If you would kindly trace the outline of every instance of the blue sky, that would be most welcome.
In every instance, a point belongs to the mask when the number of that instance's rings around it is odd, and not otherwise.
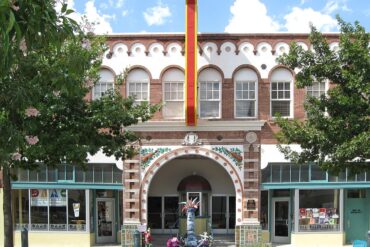
[[[198,7],[199,13],[198,22],[199,32],[261,33],[266,32],[308,32],[310,22],[324,32],[333,32],[338,31],[334,15],[338,14],[345,20],[351,22],[357,20],[370,32],[370,0],[364,0],[198,0]],[[102,33],[180,32],[185,32],[185,0],[67,0],[69,6],[77,11],[74,15],[77,19],[82,15],[86,15],[87,19],[95,23],[95,33]]]

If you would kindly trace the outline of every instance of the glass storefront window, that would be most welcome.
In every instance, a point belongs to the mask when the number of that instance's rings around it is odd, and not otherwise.
[[[26,189],[24,190],[12,190],[13,202],[12,204],[15,217],[15,228],[18,230],[22,230],[26,226],[29,230],[42,231],[86,231],[86,199],[85,190],[45,189]]]
[[[66,198],[66,190],[64,189],[52,189],[50,190],[49,191],[49,214],[50,226],[50,230],[57,231],[61,230],[65,232],[67,225],[67,220],[66,216],[67,212],[66,203],[67,202]]]
[[[86,199],[85,190],[69,190],[68,193],[68,230],[71,231],[85,231],[86,229]]]
[[[339,202],[339,190],[299,190],[299,231],[303,232],[324,231],[340,231],[340,218],[339,211],[340,213]]]
[[[29,191],[27,190],[13,190],[12,193],[13,198],[14,202],[13,206],[15,213],[15,228],[20,231],[24,227],[28,226],[29,220],[29,213],[28,215],[29,209]]]
[[[30,210],[31,218],[31,229],[34,230],[40,230],[38,231],[48,230],[48,191],[45,189],[31,189],[31,212]]]

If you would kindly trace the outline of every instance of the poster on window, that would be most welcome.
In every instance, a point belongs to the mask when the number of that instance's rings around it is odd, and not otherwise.
[[[31,206],[48,206],[48,202],[50,206],[66,206],[66,190],[64,189],[53,189],[49,190],[49,197],[48,199],[48,194],[46,189],[32,189],[31,192]]]

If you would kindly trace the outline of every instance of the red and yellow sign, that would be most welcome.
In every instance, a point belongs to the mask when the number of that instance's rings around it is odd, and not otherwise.
[[[186,87],[186,122],[188,126],[195,126],[197,118],[197,0],[186,0],[186,22],[185,43],[186,63],[185,67]]]

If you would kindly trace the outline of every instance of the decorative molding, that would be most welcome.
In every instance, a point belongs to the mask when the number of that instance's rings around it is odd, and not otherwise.
[[[150,147],[144,147],[140,150],[141,162],[141,168],[144,169],[150,165],[151,161],[163,154],[166,153],[170,152],[172,149],[167,147],[160,147],[156,148]]]
[[[257,141],[257,134],[254,132],[248,132],[246,135],[245,140],[246,138],[246,140],[249,144],[253,143]]]
[[[238,170],[242,170],[243,166],[242,165],[243,158],[242,154],[242,150],[236,147],[230,147],[220,146],[218,147],[213,147],[212,150],[216,152],[224,155],[233,161],[233,163],[240,169]]]
[[[202,145],[202,143],[199,139],[197,134],[193,132],[189,132],[191,133],[187,133],[182,143],[183,145],[190,146]]]
[[[266,121],[261,120],[247,121],[239,120],[237,121],[198,121],[198,126],[187,126],[185,121],[173,121],[169,122],[159,121],[150,121],[127,127],[127,129],[132,131],[149,132],[164,131],[173,132],[184,131],[188,132],[190,131],[194,132],[199,131],[260,131],[264,125]]]

